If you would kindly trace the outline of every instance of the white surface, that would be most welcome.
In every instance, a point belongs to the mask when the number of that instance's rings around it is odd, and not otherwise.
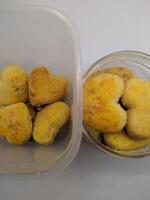
[[[77,157],[68,169],[63,174],[58,177],[53,178],[43,175],[13,176],[2,176],[0,179],[0,199],[5,200],[39,200],[43,199],[58,200],[105,200],[109,199],[114,200],[142,200],[140,199],[149,200],[150,198],[150,192],[149,188],[150,182],[150,158],[146,158],[141,160],[124,160],[110,157],[98,151],[84,142]],[[144,51],[145,52],[150,53],[150,1],[148,0],[113,0],[109,1],[103,0],[75,0],[33,0],[37,4],[42,2],[46,5],[51,6],[63,11],[68,16],[72,19],[79,33],[81,43],[82,55],[82,60],[83,70],[85,71],[91,64],[104,55],[114,51],[127,49]],[[27,3],[32,1],[26,0]]]

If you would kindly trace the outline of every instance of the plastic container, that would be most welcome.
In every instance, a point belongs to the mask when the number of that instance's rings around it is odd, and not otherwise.
[[[6,64],[10,63],[23,65],[27,71],[31,71],[34,66],[41,65],[48,66],[53,71],[62,74],[69,80],[69,84],[68,95],[66,100],[71,107],[71,118],[70,123],[65,132],[65,137],[55,141],[55,144],[47,146],[41,146],[33,143],[23,146],[16,146],[10,145],[6,142],[0,140],[0,174],[15,173],[32,173],[50,170],[51,171],[59,171],[63,169],[72,161],[78,150],[81,140],[81,110],[82,112],[81,103],[82,101],[81,96],[81,79],[80,56],[79,43],[76,32],[68,19],[58,11],[45,7],[18,5],[0,5],[0,25],[1,29],[0,34],[0,66],[1,68]]]
[[[123,51],[119,52],[116,52],[106,56],[102,58],[92,65],[85,75],[83,81],[84,83],[89,76],[97,71],[116,66],[123,66],[128,68],[131,70],[139,77],[150,81],[150,55],[141,52],[131,51]],[[113,149],[107,146],[100,142],[98,142],[91,136],[89,132],[83,124],[83,125],[82,129],[85,137],[91,143],[98,149],[104,151],[104,152],[114,156],[125,157],[135,158],[139,158],[145,156],[150,155],[150,146],[145,147],[138,150],[130,151],[121,151]]]

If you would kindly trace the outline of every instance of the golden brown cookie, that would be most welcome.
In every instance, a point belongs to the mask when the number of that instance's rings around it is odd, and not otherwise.
[[[134,79],[130,79],[127,83],[122,97],[122,102],[127,108],[144,107],[145,109],[146,105],[149,109],[150,105],[150,83],[149,81],[137,78],[132,78]]]
[[[124,88],[124,84],[122,80],[117,76],[115,75],[105,73],[97,72],[88,78],[84,85],[83,92],[83,113],[84,123],[88,124],[91,127],[101,132],[111,132],[120,131],[125,126],[127,115],[125,111],[118,103],[119,99],[121,96],[123,92]]]
[[[150,145],[150,139],[140,140],[135,140],[131,138],[127,135],[125,131],[119,131],[121,132],[111,133],[105,133],[103,134],[105,143],[112,148],[119,150],[126,151],[134,150],[137,149],[145,147],[148,145]]]
[[[44,145],[51,144],[52,144],[57,134],[62,127],[67,121],[69,117],[69,109],[68,105],[63,102],[56,102],[47,106],[42,110],[38,112],[35,120],[33,133],[33,137],[36,142],[40,144],[46,144]]]
[[[0,135],[3,135],[8,141],[9,142],[13,144],[24,144],[30,139],[32,132],[32,125],[30,113],[27,107],[24,103],[18,103],[16,104],[10,105],[5,107],[2,109],[0,109]]]
[[[0,74],[0,106],[4,105],[8,105],[20,102],[26,102],[28,97],[27,84],[27,75],[22,66],[20,65],[6,65],[2,70]]]
[[[104,71],[105,73],[109,73],[114,74],[118,76],[125,82],[129,80],[130,79],[135,77],[134,73],[126,67],[121,67],[117,66],[119,67],[114,67],[105,69]]]
[[[129,109],[127,113],[128,115],[127,126],[126,124],[128,134],[132,137],[134,138],[138,138],[142,139],[150,137],[150,82],[145,80],[134,78],[135,79],[131,79],[127,82],[126,86],[122,99],[122,103]]]
[[[39,106],[47,104],[52,103],[61,99],[65,96],[68,84],[66,79],[62,76],[60,75],[56,75],[48,71],[49,70],[45,67],[41,66],[42,67],[36,67],[32,72],[29,78],[28,84],[29,86],[29,99],[32,106]]]
[[[132,138],[139,139],[149,138],[150,136],[150,109],[149,111],[142,108],[134,108],[129,110],[128,109],[127,116],[128,116],[126,128],[128,133]]]

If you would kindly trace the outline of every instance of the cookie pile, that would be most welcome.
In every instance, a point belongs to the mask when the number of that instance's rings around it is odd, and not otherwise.
[[[62,76],[54,74],[51,72],[49,72],[47,68],[42,66],[36,68],[28,75],[25,71],[22,66],[18,65],[7,65],[1,70],[0,85],[0,136],[6,138],[9,143],[16,144],[26,144],[32,137],[38,144],[52,144],[55,138],[59,131],[62,127],[67,121],[69,117],[70,110],[68,105],[62,101],[67,92],[68,81]]]
[[[150,144],[150,83],[149,81],[138,78],[132,71],[125,67],[115,67],[100,71],[97,72],[88,77],[84,85],[83,92],[83,117],[84,123],[86,127],[93,137],[98,141],[104,142],[107,145],[114,149],[127,151],[136,149],[144,147]]]

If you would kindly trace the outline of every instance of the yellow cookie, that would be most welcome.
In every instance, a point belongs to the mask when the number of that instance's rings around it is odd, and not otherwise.
[[[122,97],[122,102],[127,108],[144,107],[145,109],[146,105],[149,109],[150,105],[150,82],[142,79],[136,78],[132,78],[134,79],[130,79],[127,83]]]
[[[109,73],[114,74],[118,76],[125,82],[134,77],[135,77],[135,76],[132,71],[125,67],[111,67],[113,68],[108,68],[104,70],[105,73]]]
[[[96,129],[101,132],[109,132],[120,131],[125,125],[127,116],[125,111],[118,103],[118,101],[122,94],[124,89],[124,84],[123,82],[118,76],[110,74],[98,72],[88,78],[84,85],[83,98],[83,111],[84,123],[95,129]]]
[[[45,67],[41,66],[42,67],[38,67],[33,70],[29,78],[28,84],[29,86],[29,96],[30,102],[32,105],[33,106],[39,106],[47,104],[52,103],[59,100],[63,97],[65,96],[68,84],[66,79],[63,76],[59,75],[55,75],[48,71],[49,70]]]
[[[129,109],[127,113],[128,115],[127,125],[126,125],[128,133],[131,137],[136,138],[146,138],[150,137],[150,82],[145,80],[139,79],[133,78],[135,79],[131,79],[127,82],[126,86],[122,99],[123,104]]]
[[[122,94],[124,89],[124,84],[123,82],[118,76],[110,74],[104,73],[102,73],[99,71],[89,77],[86,81],[84,85],[84,105],[89,102],[90,105],[91,101],[97,100],[103,104],[110,103],[108,102],[113,101],[118,102],[118,101]]]
[[[28,95],[27,86],[27,75],[21,65],[6,65],[2,71],[1,70],[0,79],[0,106],[4,105],[8,105],[21,102],[26,102],[27,100]]]
[[[95,107],[92,111],[92,108],[89,113],[89,111],[85,111],[84,114],[84,118],[85,122],[88,122],[88,126],[89,125],[94,128],[102,132],[111,132],[120,131],[125,125],[127,118],[126,112],[125,112],[119,104],[115,103],[111,103],[104,105],[105,106],[101,105],[97,106],[95,110]]]
[[[150,136],[150,111],[145,110],[137,108],[132,109],[128,110],[127,115],[128,113],[128,118],[126,128],[127,126],[127,131],[131,137],[139,139],[149,138]]]
[[[37,113],[37,115],[35,121],[33,133],[33,137],[36,142],[40,144],[51,144],[53,143],[56,136],[60,129],[67,121],[69,117],[69,109],[68,105],[63,102],[56,102],[47,106]]]
[[[24,103],[19,103],[11,105],[10,105],[0,109],[0,135],[1,135],[5,136],[8,141],[9,142],[13,144],[24,144],[30,139],[32,132],[32,125],[30,113],[27,107]]]
[[[103,134],[104,136],[104,140],[106,144],[112,148],[117,149],[115,150],[128,151],[133,150],[145,147],[150,144],[150,139],[140,140],[135,140],[129,137],[125,132],[126,131],[119,131],[121,132],[111,133],[107,133]]]

